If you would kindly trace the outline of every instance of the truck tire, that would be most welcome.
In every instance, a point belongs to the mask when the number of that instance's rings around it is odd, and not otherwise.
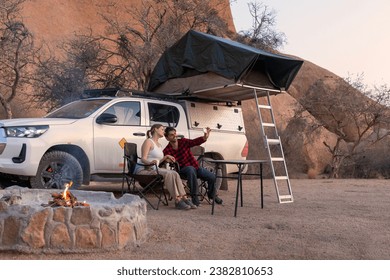
[[[198,159],[199,165],[204,168],[210,171],[215,174],[216,166],[216,164],[211,163],[206,160],[204,160],[208,158],[209,157],[205,156]],[[223,185],[223,180],[227,180],[226,179],[222,179],[221,176],[225,176],[224,171],[225,170],[219,169],[218,169],[216,174],[217,174],[216,182],[215,185],[217,192],[221,189],[225,189],[221,186]]]
[[[52,151],[45,154],[42,158],[39,165],[36,176],[30,178],[30,184],[32,188],[43,189],[64,189],[66,183],[72,182],[72,189],[76,189],[80,187],[82,183],[83,179],[83,172],[82,168],[80,164],[76,158],[70,154],[62,151]]]

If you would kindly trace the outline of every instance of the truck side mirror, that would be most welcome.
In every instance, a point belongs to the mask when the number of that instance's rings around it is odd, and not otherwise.
[[[96,123],[101,124],[105,124],[105,123],[109,124],[116,123],[117,121],[117,116],[113,114],[107,113],[103,113],[96,119]]]

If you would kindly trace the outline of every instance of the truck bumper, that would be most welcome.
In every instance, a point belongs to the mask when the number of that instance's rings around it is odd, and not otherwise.
[[[35,176],[39,165],[39,162],[46,149],[45,143],[44,143],[37,138],[32,139],[20,138],[8,138],[0,137],[0,145],[3,149],[2,153],[0,153],[0,173],[16,175],[21,176]],[[32,150],[34,152],[32,155]]]

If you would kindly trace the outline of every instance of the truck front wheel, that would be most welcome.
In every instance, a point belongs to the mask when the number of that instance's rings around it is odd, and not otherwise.
[[[64,189],[66,184],[72,181],[72,189],[76,189],[80,187],[82,183],[83,177],[83,172],[82,168],[80,164],[76,158],[70,154],[62,151],[52,151],[45,154],[42,158],[39,165],[36,176],[30,178],[30,184],[32,188],[45,189]]]

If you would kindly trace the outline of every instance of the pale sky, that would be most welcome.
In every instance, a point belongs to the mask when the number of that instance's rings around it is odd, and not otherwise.
[[[364,81],[368,86],[386,84],[390,85],[390,0],[372,0],[368,1],[356,0],[257,0],[258,3],[262,3],[275,11],[277,23],[276,30],[285,34],[287,38],[287,44],[279,50],[283,53],[294,55],[318,65],[344,78],[349,76],[354,77],[362,73],[364,74]],[[246,0],[238,0],[230,6],[237,31],[250,29],[252,22],[247,3],[252,1]]]

